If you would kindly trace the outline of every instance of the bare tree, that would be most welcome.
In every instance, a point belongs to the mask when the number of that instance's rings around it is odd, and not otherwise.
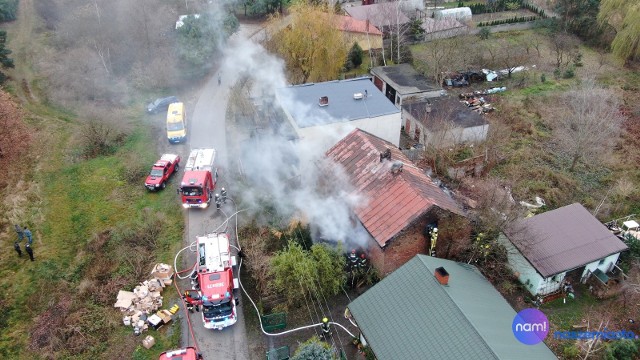
[[[613,91],[596,86],[592,81],[586,81],[581,87],[570,90],[562,97],[556,110],[557,118],[552,123],[554,140],[563,153],[571,158],[569,171],[573,171],[579,160],[587,159],[591,162],[599,159],[614,147],[618,139],[624,117],[620,111],[620,99]]]
[[[526,45],[519,41],[515,41],[504,39],[498,42],[493,49],[494,58],[493,59],[497,65],[506,70],[509,78],[513,72],[517,67],[525,65],[530,59],[529,51]]]
[[[575,56],[578,46],[579,40],[573,36],[565,33],[560,33],[552,37],[552,44],[551,42],[552,51],[555,55],[556,61],[556,68],[560,69],[561,68],[566,66],[572,61]]]

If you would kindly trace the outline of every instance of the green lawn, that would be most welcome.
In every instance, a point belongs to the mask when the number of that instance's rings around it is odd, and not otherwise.
[[[123,145],[113,155],[78,161],[69,161],[69,140],[74,136],[73,118],[64,116],[65,127],[53,120],[41,127],[58,132],[52,136],[51,147],[39,158],[38,170],[31,173],[39,189],[32,199],[29,221],[35,234],[34,247],[36,262],[30,263],[12,253],[2,257],[6,271],[0,279],[0,298],[3,308],[0,318],[0,357],[10,359],[33,359],[46,354],[55,354],[56,358],[75,359],[114,357],[146,359],[156,359],[161,351],[178,346],[180,336],[179,323],[157,332],[152,330],[146,333],[155,336],[157,344],[149,351],[140,346],[141,337],[135,338],[131,329],[122,325],[120,312],[112,307],[118,290],[131,290],[138,283],[146,279],[154,263],[159,261],[172,263],[173,256],[182,243],[183,213],[174,192],[147,193],[143,186],[144,175],[132,182],[126,175],[130,170],[151,164],[157,156],[151,134],[141,127],[134,130]],[[136,244],[137,238],[144,239],[145,232],[151,226],[160,228],[152,243]],[[173,304],[178,297],[173,288],[168,287],[163,294],[165,305]],[[31,341],[39,335],[40,342]]]

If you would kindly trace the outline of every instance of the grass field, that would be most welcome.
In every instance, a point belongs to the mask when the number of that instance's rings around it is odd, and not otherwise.
[[[30,186],[20,187],[20,201],[24,211],[23,224],[29,224],[34,234],[35,263],[5,251],[1,256],[4,267],[0,285],[0,300],[4,306],[0,321],[0,356],[11,359],[60,358],[76,359],[101,358],[108,354],[125,358],[148,359],[156,358],[159,352],[178,345],[180,333],[178,323],[160,332],[150,331],[158,343],[151,352],[139,346],[141,338],[135,338],[131,329],[121,325],[121,313],[112,307],[119,289],[131,291],[136,284],[146,279],[154,263],[158,261],[171,263],[175,252],[182,242],[183,215],[173,192],[147,193],[143,186],[144,175],[133,180],[130,175],[156,159],[154,140],[141,128],[135,129],[122,146],[112,155],[86,160],[76,160],[68,155],[74,152],[72,138],[77,136],[78,127],[66,113],[63,119],[52,117],[55,112],[50,110],[44,117],[32,115],[37,134],[42,135],[36,162],[27,175]],[[164,292],[165,304],[170,304],[178,298],[171,287]]]

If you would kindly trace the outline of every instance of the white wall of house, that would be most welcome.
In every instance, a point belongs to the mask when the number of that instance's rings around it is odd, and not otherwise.
[[[553,292],[559,289],[566,275],[566,272],[555,275],[548,278],[542,277],[528,261],[524,257],[514,245],[502,234],[498,237],[498,242],[506,248],[507,252],[509,266],[514,272],[518,274],[518,279],[532,295],[545,295]]]
[[[464,143],[478,143],[484,141],[488,135],[489,124],[466,128],[452,126],[437,132],[433,132],[427,129],[422,123],[418,121],[408,112],[404,112],[405,118],[410,122],[408,134],[412,138],[427,146],[431,145],[439,148],[444,147],[449,147],[453,145]],[[416,128],[420,129],[420,134],[416,140]],[[406,121],[402,123],[406,128]]]
[[[356,128],[366,131],[387,141],[398,147],[400,139],[401,117],[400,111],[396,113],[372,118],[367,118],[350,121],[333,123],[316,126],[300,128],[292,119],[292,122],[299,137],[306,141],[313,141],[315,146],[319,147],[323,152],[327,150],[343,137],[351,131]]]
[[[617,261],[619,257],[620,253],[616,253],[609,256],[600,260],[595,261],[586,265],[583,273],[580,280],[585,281],[587,276],[591,273],[597,269],[599,269],[603,272],[606,273],[612,270]]]

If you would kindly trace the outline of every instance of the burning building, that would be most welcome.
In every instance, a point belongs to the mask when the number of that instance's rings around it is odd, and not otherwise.
[[[443,218],[458,217],[464,219],[464,213],[454,200],[440,188],[420,169],[412,165],[408,158],[392,144],[360,129],[355,129],[326,152],[326,156],[344,168],[354,192],[367,199],[366,203],[358,204],[353,210],[355,215],[368,234],[365,247],[372,264],[383,276],[393,271],[418,254],[429,254],[431,238],[425,229],[438,225]],[[439,243],[435,249],[445,249],[448,244],[442,243],[451,237],[441,231]]]

